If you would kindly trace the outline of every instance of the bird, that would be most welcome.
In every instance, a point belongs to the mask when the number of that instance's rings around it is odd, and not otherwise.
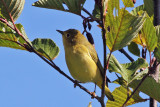
[[[86,83],[90,82],[95,83],[98,87],[102,89],[103,77],[103,68],[101,64],[96,51],[94,47],[81,32],[75,29],[69,29],[65,31],[57,30],[60,34],[62,34],[64,50],[65,52],[65,58],[67,66],[72,77],[76,80],[82,83]],[[113,95],[107,86],[106,84],[105,87],[105,94],[109,100],[114,101]]]

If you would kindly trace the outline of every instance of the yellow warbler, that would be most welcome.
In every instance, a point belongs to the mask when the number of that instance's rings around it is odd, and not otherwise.
[[[65,57],[68,68],[73,78],[83,83],[89,82],[93,82],[94,83],[101,88],[102,88],[102,83],[103,79],[102,78],[103,68],[100,62],[95,49],[88,41],[85,37],[86,36],[82,35],[80,31],[74,29],[70,29],[66,31],[62,31],[58,30],[57,31],[62,34],[63,39],[63,43],[65,51]],[[106,85],[105,88],[105,94],[108,98],[108,99],[113,101],[114,100],[112,95],[108,87]]]

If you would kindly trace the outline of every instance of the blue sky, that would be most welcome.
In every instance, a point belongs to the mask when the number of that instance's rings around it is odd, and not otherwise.
[[[90,95],[78,88],[74,88],[72,83],[43,61],[37,56],[35,54],[24,51],[1,47],[0,58],[0,68],[1,66],[0,75],[0,107],[86,107],[91,101],[93,107],[100,107],[100,104],[95,99],[91,99]],[[79,16],[73,14],[60,11],[40,8],[34,7],[30,5],[37,0],[26,0],[25,6],[23,11],[16,23],[20,23],[23,25],[28,36],[31,41],[37,38],[51,38],[58,45],[60,49],[60,53],[58,57],[54,61],[66,74],[70,75],[65,63],[64,52],[61,35],[56,31],[57,29],[62,30],[66,30],[70,28],[79,29],[82,33],[83,29],[82,20]],[[101,61],[103,57],[102,43],[100,29],[98,28],[96,23],[92,23],[92,28],[91,32],[94,38],[96,47],[95,47],[97,51]],[[114,54],[118,60],[122,63],[130,61],[124,57],[125,56],[118,52],[114,52]],[[94,5],[94,1],[88,0],[85,4],[85,8],[92,12]],[[95,90],[94,89],[94,83],[88,83],[83,85],[91,91]],[[129,107],[134,107],[149,106],[147,101],[146,103],[140,103]],[[113,80],[116,79],[114,75],[107,72],[108,76]],[[143,3],[142,0],[137,0],[135,7]],[[118,85],[112,84],[110,86],[111,92]],[[100,91],[97,87],[97,94],[100,95]],[[149,98],[145,95],[141,94],[145,98]]]

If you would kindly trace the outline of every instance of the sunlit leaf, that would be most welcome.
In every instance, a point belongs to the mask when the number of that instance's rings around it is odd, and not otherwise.
[[[109,49],[113,52],[113,51],[121,49],[127,45],[136,37],[138,33],[141,29],[144,21],[145,19],[146,14],[143,14],[141,17],[133,15],[130,13],[124,8],[121,8],[120,10],[119,4],[119,0],[110,0],[108,6],[108,12],[106,16],[105,25],[106,31],[106,42]],[[126,4],[132,1],[130,0],[125,0],[125,4],[128,5]]]
[[[6,19],[10,20],[10,18],[6,9],[7,8],[11,14],[14,20],[15,22],[16,20],[20,15],[24,7],[25,1],[26,0],[4,0],[5,4],[4,6],[4,2],[3,4],[2,0],[0,0],[0,11],[2,12],[0,12]]]
[[[40,0],[32,4],[33,6],[45,8],[60,10],[62,11],[69,12],[79,15],[81,15],[81,10],[83,7],[84,2],[85,4],[85,0]]]
[[[147,49],[149,50],[149,52],[153,51],[157,45],[157,40],[156,31],[154,26],[152,22],[149,17],[148,17],[145,22],[142,29],[142,34],[145,40]]]
[[[36,39],[32,42],[33,46],[37,51],[38,52],[43,56],[50,60],[53,60],[57,55],[58,57],[59,51],[59,49],[57,45],[50,39],[38,39],[40,38]]]
[[[120,64],[117,60],[112,54],[109,61],[109,68],[108,68],[110,72],[115,72],[121,74],[123,78],[128,84],[134,80],[136,77],[137,79],[138,74],[137,76],[136,73],[139,69],[148,67],[148,63],[142,58],[137,58],[139,59],[135,61],[130,63]]]
[[[121,86],[117,88],[112,92],[112,93],[114,97],[115,101],[112,101],[108,100],[106,104],[106,107],[121,107],[126,100],[127,98],[127,93],[129,95],[133,92],[129,89],[130,90],[126,90],[128,89],[122,86]],[[135,93],[131,99],[126,103],[126,106],[134,104],[141,102],[147,101],[145,100],[147,99],[142,99],[139,95],[138,91],[137,93]]]
[[[22,46],[20,45],[27,44],[26,41],[24,41],[22,37],[19,35],[13,30],[5,24],[1,22],[0,23],[0,47],[9,47],[11,48],[24,50],[26,49]],[[17,27],[22,34],[25,34],[25,32],[23,26],[20,24],[16,24]],[[24,35],[26,39],[27,38],[29,38],[25,35]],[[30,42],[29,39],[26,40],[29,42]]]

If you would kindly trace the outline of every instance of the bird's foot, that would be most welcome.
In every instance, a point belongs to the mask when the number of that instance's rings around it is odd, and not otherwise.
[[[96,95],[95,92],[91,92],[91,96],[93,97],[90,98],[94,99]]]

